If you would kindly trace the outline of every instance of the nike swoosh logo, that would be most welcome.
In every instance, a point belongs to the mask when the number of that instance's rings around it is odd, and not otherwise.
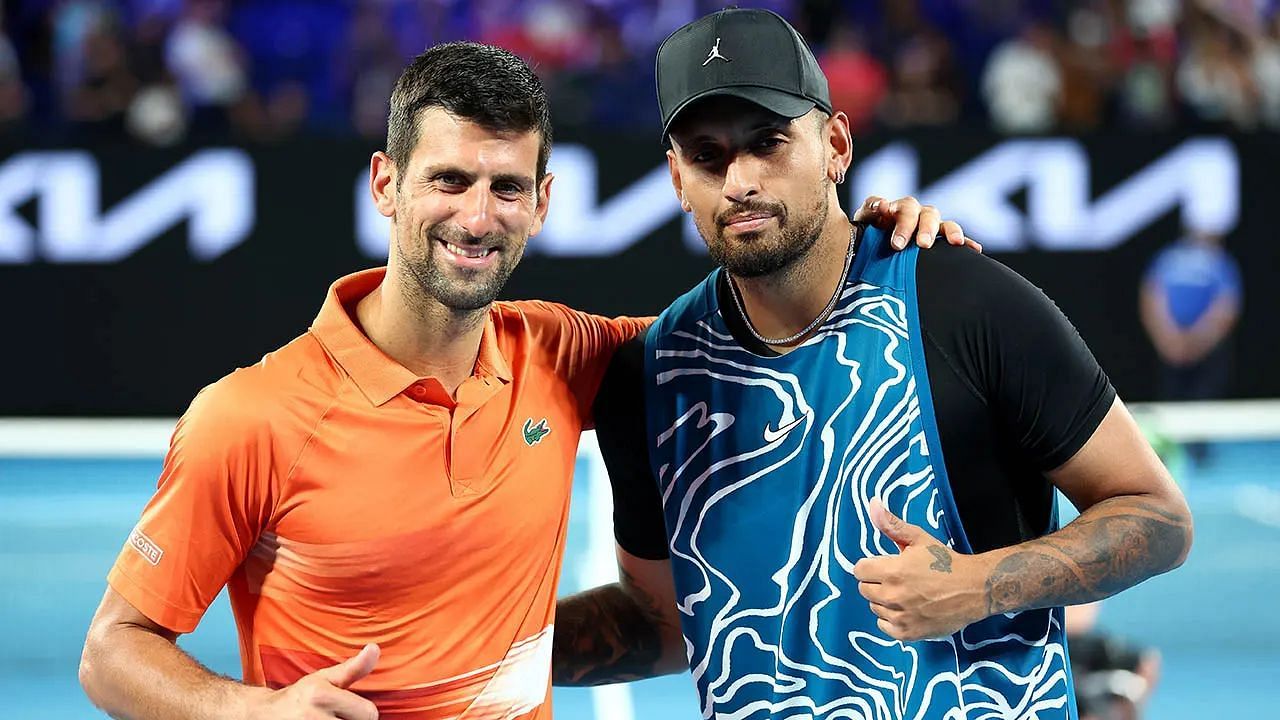
[[[767,443],[772,443],[784,437],[793,429],[805,420],[806,416],[802,414],[789,424],[774,431],[767,423],[763,431],[764,438]]]

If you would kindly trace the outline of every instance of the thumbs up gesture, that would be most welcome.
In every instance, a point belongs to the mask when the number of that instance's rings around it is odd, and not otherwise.
[[[372,672],[380,656],[378,645],[368,644],[358,654],[336,665],[313,672],[293,684],[262,696],[257,706],[251,710],[250,717],[277,720],[311,720],[330,719],[353,720],[378,720],[378,710],[372,702],[348,690],[352,685]]]
[[[886,509],[878,499],[872,499],[869,515],[874,526],[897,545],[899,554],[865,558],[857,562],[853,569],[861,595],[868,600],[882,632],[893,638],[905,641],[944,637],[986,616],[986,606],[980,562],[974,556],[955,553],[921,528],[906,522]]]

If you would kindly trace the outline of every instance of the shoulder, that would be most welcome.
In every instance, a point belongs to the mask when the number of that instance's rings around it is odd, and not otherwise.
[[[558,326],[580,312],[561,303],[541,300],[518,300],[516,301],[495,301],[491,307],[491,315],[495,321],[527,323],[538,325]]]
[[[490,315],[502,340],[510,341],[523,336],[533,340],[559,340],[592,321],[593,316],[560,303],[540,300],[496,301],[491,308]]]
[[[290,428],[312,425],[331,403],[342,382],[338,373],[315,337],[305,334],[277,350],[265,355],[255,364],[237,369],[201,389],[181,418],[174,435],[174,444],[195,445],[207,452],[247,451],[267,443],[277,443],[288,439]]]
[[[966,248],[940,243],[931,248],[920,252],[917,264],[917,291],[922,307],[946,310],[949,317],[965,317],[983,319],[1020,316],[1043,311],[1047,305],[1056,311],[1056,307],[1038,287],[1004,264],[986,255]]]
[[[922,333],[930,340],[928,344],[965,369],[965,376],[986,396],[1011,392],[1011,379],[1059,376],[1055,382],[1065,386],[1067,373],[1089,387],[1105,385],[1105,376],[1077,329],[1055,303],[1035,285],[1000,262],[963,248],[943,246],[922,252],[917,272],[917,290]]]
[[[654,320],[650,317],[631,317],[627,316],[609,317],[578,310],[560,303],[540,300],[497,301],[490,312],[501,339],[508,340],[511,335],[524,335],[538,343],[558,345],[567,342],[593,341],[607,337],[612,345],[642,333]]]
[[[716,312],[716,284],[720,275],[720,270],[713,270],[706,278],[674,300],[656,319],[648,335],[655,338],[665,336],[696,322]]]

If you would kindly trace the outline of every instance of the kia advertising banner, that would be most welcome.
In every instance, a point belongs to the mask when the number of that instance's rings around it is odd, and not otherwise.
[[[367,189],[370,147],[356,142],[315,140],[260,147],[211,146],[161,150],[121,147],[10,147],[0,150],[0,299],[6,307],[0,415],[171,415],[180,412],[197,389],[306,330],[334,277],[385,261],[388,223],[372,208]],[[1124,136],[1016,138],[943,133],[858,140],[854,171],[841,192],[847,205],[871,193],[892,197],[913,193],[959,221],[991,254],[1042,287],[1073,320],[1127,400],[1155,399],[1154,352],[1138,320],[1138,286],[1153,255],[1189,227],[1222,234],[1243,272],[1245,313],[1232,342],[1235,361],[1231,397],[1280,397],[1280,375],[1270,367],[1280,348],[1280,330],[1270,314],[1280,303],[1275,203],[1280,140],[1272,136]],[[554,180],[550,218],[505,290],[508,298],[546,298],[600,313],[653,314],[711,269],[698,237],[675,200],[661,146],[650,136],[598,136],[558,141],[550,162]]]

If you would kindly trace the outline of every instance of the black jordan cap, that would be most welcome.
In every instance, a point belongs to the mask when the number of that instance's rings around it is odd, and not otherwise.
[[[830,114],[832,110],[827,80],[803,38],[785,19],[769,11],[753,9],[727,9],[705,16],[678,29],[660,45],[656,61],[656,84],[665,140],[673,122],[682,111],[700,99],[716,96],[738,97],[757,104],[783,117],[796,118],[817,107]]]

